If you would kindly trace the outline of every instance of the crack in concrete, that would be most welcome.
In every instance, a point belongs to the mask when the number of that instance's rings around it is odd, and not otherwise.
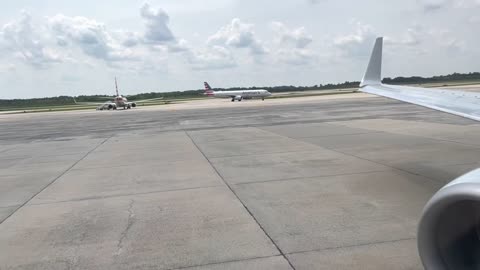
[[[124,246],[124,242],[127,236],[129,231],[135,222],[135,215],[133,211],[134,200],[133,199],[129,201],[131,202],[130,203],[128,208],[128,212],[127,225],[120,235],[120,238],[117,245],[117,250],[116,255],[120,255],[122,253]]]

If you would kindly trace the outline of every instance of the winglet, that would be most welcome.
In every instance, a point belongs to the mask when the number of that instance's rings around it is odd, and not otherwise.
[[[381,73],[382,57],[383,37],[378,37],[376,40],[371,56],[366,72],[361,82],[360,87],[363,87],[369,85],[376,85],[381,84]]]

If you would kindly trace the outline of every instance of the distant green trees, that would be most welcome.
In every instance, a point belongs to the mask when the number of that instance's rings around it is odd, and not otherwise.
[[[480,72],[472,72],[468,73],[455,73],[447,75],[435,76],[426,78],[417,76],[407,77],[385,78],[381,81],[384,83],[391,84],[412,84],[435,83],[439,83],[457,81],[475,81],[480,80]]]
[[[20,99],[0,100],[0,109],[3,107],[10,107],[8,108],[16,107],[20,108],[27,107],[51,106],[54,106],[74,104],[73,98],[69,96],[59,96],[57,97],[42,98],[28,99]]]
[[[382,79],[384,83],[393,84],[413,84],[436,83],[443,83],[459,81],[480,81],[480,72],[471,72],[469,73],[455,73],[447,75],[435,76],[426,78],[417,76],[407,77],[386,78]],[[52,97],[44,98],[0,100],[0,108],[19,108],[42,107],[69,105],[75,105],[73,97],[67,96]],[[291,85],[268,87],[256,87],[242,88],[238,87],[232,88],[218,88],[214,90],[234,90],[247,89],[251,90],[260,89],[265,89],[273,93],[280,92],[309,91],[307,90],[325,90],[336,89],[355,88],[359,86],[359,81],[346,82],[335,84],[322,84],[310,86],[295,86]],[[204,89],[179,91],[167,92],[154,92],[144,93],[127,96],[128,99],[132,101],[157,98],[172,99],[186,98],[203,97]],[[114,96],[98,95],[82,95],[75,98],[77,102],[97,102],[99,103],[111,100]]]
[[[113,96],[101,95],[82,95],[75,97],[75,99],[78,102],[96,102],[103,103],[101,102],[111,101]],[[73,104],[73,97],[69,97],[72,102]]]

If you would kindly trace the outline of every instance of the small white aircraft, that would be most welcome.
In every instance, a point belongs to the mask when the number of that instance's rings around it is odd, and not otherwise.
[[[117,80],[115,77],[115,83],[116,97],[112,100],[114,101],[109,101],[102,103],[79,102],[77,103],[75,99],[74,100],[75,104],[84,105],[98,105],[97,110],[117,110],[118,108],[129,109],[136,107],[138,102],[142,102],[156,100],[162,99],[164,98],[159,98],[144,100],[139,101],[135,102],[129,102],[126,97],[120,96],[118,88]]]
[[[209,84],[206,82],[204,82],[205,89],[205,93],[204,94],[211,97],[224,98],[231,98],[232,103],[236,100],[241,101],[244,99],[261,98],[262,100],[266,99],[264,98],[272,95],[269,91],[263,89],[253,90],[245,90],[223,91],[213,91]]]
[[[480,168],[459,177],[442,188],[431,198],[425,207],[418,227],[417,242],[419,254],[425,269],[479,269],[480,261]],[[480,93],[451,90],[433,89],[381,84],[381,73],[383,37],[376,40],[367,70],[360,84],[360,91],[406,102],[475,120],[480,122]],[[472,160],[473,163],[479,160]]]

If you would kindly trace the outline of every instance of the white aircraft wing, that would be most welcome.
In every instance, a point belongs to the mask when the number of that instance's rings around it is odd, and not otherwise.
[[[129,103],[142,103],[146,102],[145,103],[158,101],[163,100],[165,99],[162,97],[158,97],[160,98],[155,98],[140,100],[135,100],[127,102]]]
[[[417,246],[420,257],[425,269],[478,269],[479,262],[478,257],[479,244],[478,229],[480,225],[478,217],[478,209],[480,209],[480,168],[460,177],[446,185],[433,196],[426,205],[418,225],[417,240]],[[480,94],[470,92],[436,89],[428,89],[417,87],[409,87],[390,85],[385,85],[381,83],[382,38],[377,38],[368,67],[360,86],[361,91],[414,104],[480,121]]]
[[[96,109],[99,110],[108,109],[112,109],[117,106],[116,105],[116,104],[112,102],[104,102],[106,103],[99,104]]]
[[[429,89],[417,87],[412,87],[391,85],[381,84],[381,67],[383,38],[379,37],[376,41],[368,67],[360,86],[360,91],[410,103],[445,112],[457,115],[478,121],[480,121],[480,93],[451,90],[437,89]]]
[[[111,101],[97,102],[77,102],[75,98],[73,98],[75,104],[78,105],[103,105],[107,103],[110,103],[115,104]]]
[[[77,102],[74,97],[73,99],[75,104],[78,105],[92,105],[99,106],[103,105],[110,104],[114,105],[115,103],[113,101],[97,102]],[[156,98],[140,100],[136,100],[127,102],[127,104],[140,103],[146,103],[158,101],[165,99],[162,97],[158,98]]]

